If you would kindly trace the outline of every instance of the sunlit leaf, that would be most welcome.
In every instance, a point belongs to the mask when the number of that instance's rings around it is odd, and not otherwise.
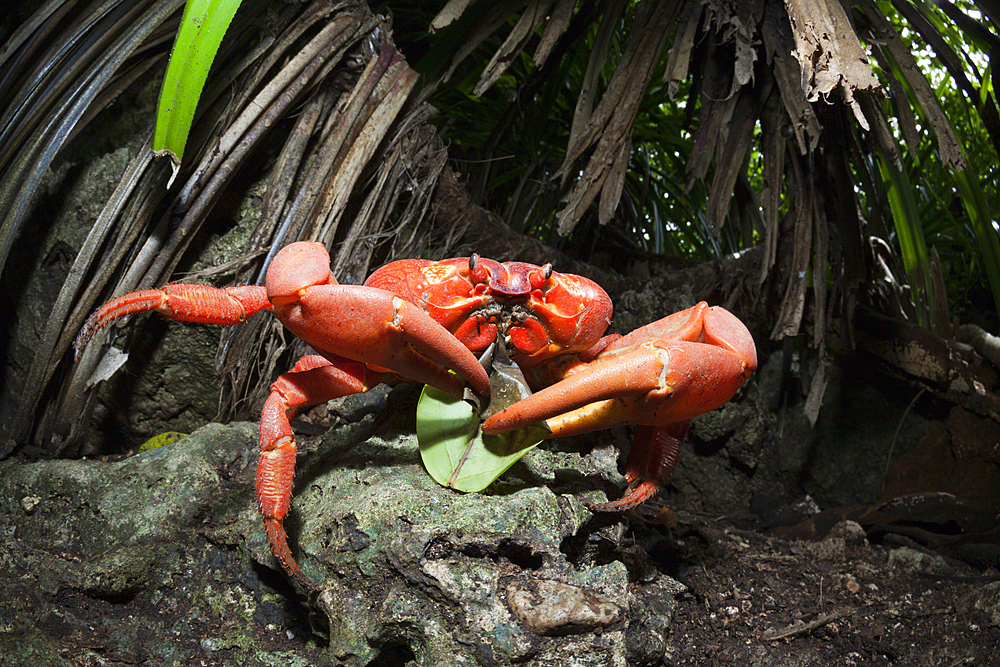
[[[979,249],[983,268],[990,285],[996,307],[1000,310],[1000,243],[989,212],[988,204],[975,176],[965,171],[959,171],[955,173],[958,189],[970,220]]]
[[[932,299],[933,289],[930,280],[929,255],[925,241],[920,217],[914,198],[914,192],[906,172],[898,169],[882,151],[878,151],[878,164],[887,189],[887,198],[892,212],[903,261],[915,302],[917,321],[921,326],[929,326],[930,320],[928,309]]]
[[[189,434],[173,431],[167,431],[154,436],[139,446],[139,451],[145,451],[172,444],[177,441],[187,436]]]

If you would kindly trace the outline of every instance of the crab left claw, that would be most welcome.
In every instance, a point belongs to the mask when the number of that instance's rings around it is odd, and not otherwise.
[[[749,332],[740,320],[721,307],[709,307],[705,302],[645,326],[611,342],[587,364],[574,358],[559,360],[562,379],[489,418],[483,425],[484,434],[500,433],[545,420],[555,437],[576,434],[627,424],[639,425],[626,465],[626,476],[631,490],[620,500],[591,507],[606,512],[628,509],[645,501],[670,479],[691,418],[727,403],[757,367],[756,349]]]
[[[256,481],[257,502],[273,552],[285,570],[306,589],[316,589],[315,584],[302,572],[290,552],[283,524],[291,503],[297,446],[291,423],[298,410],[342,396],[364,391],[381,382],[407,380],[425,383],[460,398],[467,383],[481,397],[489,394],[489,376],[469,349],[422,308],[379,286],[340,286],[330,271],[330,256],[321,244],[300,242],[283,247],[272,260],[265,286],[244,286],[223,288],[181,283],[124,295],[100,307],[85,324],[75,343],[78,352],[100,328],[124,316],[153,310],[173,320],[228,325],[239,323],[263,309],[272,312],[287,329],[320,353],[306,356],[273,383],[261,415],[259,459]]]

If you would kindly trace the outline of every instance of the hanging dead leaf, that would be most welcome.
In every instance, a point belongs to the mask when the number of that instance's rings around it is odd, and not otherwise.
[[[522,12],[514,27],[483,70],[479,80],[473,91],[474,96],[480,96],[499,78],[528,42],[534,35],[536,30],[546,19],[553,0],[531,0]]]
[[[885,94],[870,67],[869,60],[839,0],[786,0],[785,4],[791,24],[796,46],[793,54],[800,64],[802,75],[801,85],[810,103],[827,96],[835,89],[839,89],[845,103],[850,106],[859,124],[866,130],[871,128],[854,95],[856,91],[881,95]]]

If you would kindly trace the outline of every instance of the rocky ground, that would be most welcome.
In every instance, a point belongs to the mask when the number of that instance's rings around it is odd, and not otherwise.
[[[7,461],[0,464],[0,497],[8,510],[0,520],[0,661],[5,665],[571,665],[987,665],[1000,650],[1000,576],[990,564],[975,567],[928,550],[902,532],[873,528],[871,510],[841,513],[859,520],[813,520],[778,528],[749,511],[723,516],[665,510],[654,503],[638,515],[592,515],[582,503],[619,484],[613,448],[538,450],[485,494],[459,495],[437,486],[423,471],[412,438],[412,393],[392,393],[386,403],[364,407],[326,435],[304,437],[293,514],[288,524],[293,550],[306,573],[321,585],[319,594],[307,595],[291,586],[271,555],[252,502],[256,428],[253,424],[209,425],[184,440],[117,461]]]

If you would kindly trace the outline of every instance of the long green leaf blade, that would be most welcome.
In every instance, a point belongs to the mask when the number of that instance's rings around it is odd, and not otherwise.
[[[919,213],[914,199],[913,190],[906,172],[897,168],[883,152],[878,150],[878,163],[887,191],[887,196],[899,241],[901,254],[916,308],[917,323],[927,328],[930,324],[930,308],[933,295],[929,257]]]
[[[978,243],[982,265],[990,285],[997,311],[1000,312],[1000,239],[993,225],[986,199],[975,176],[970,174],[966,170],[956,171],[956,181],[962,200],[970,219]]]
[[[195,112],[210,69],[226,31],[240,5],[242,0],[188,0],[178,34],[175,41],[159,98],[156,127],[154,133],[153,149],[159,155],[168,154],[176,169],[182,159]]]

